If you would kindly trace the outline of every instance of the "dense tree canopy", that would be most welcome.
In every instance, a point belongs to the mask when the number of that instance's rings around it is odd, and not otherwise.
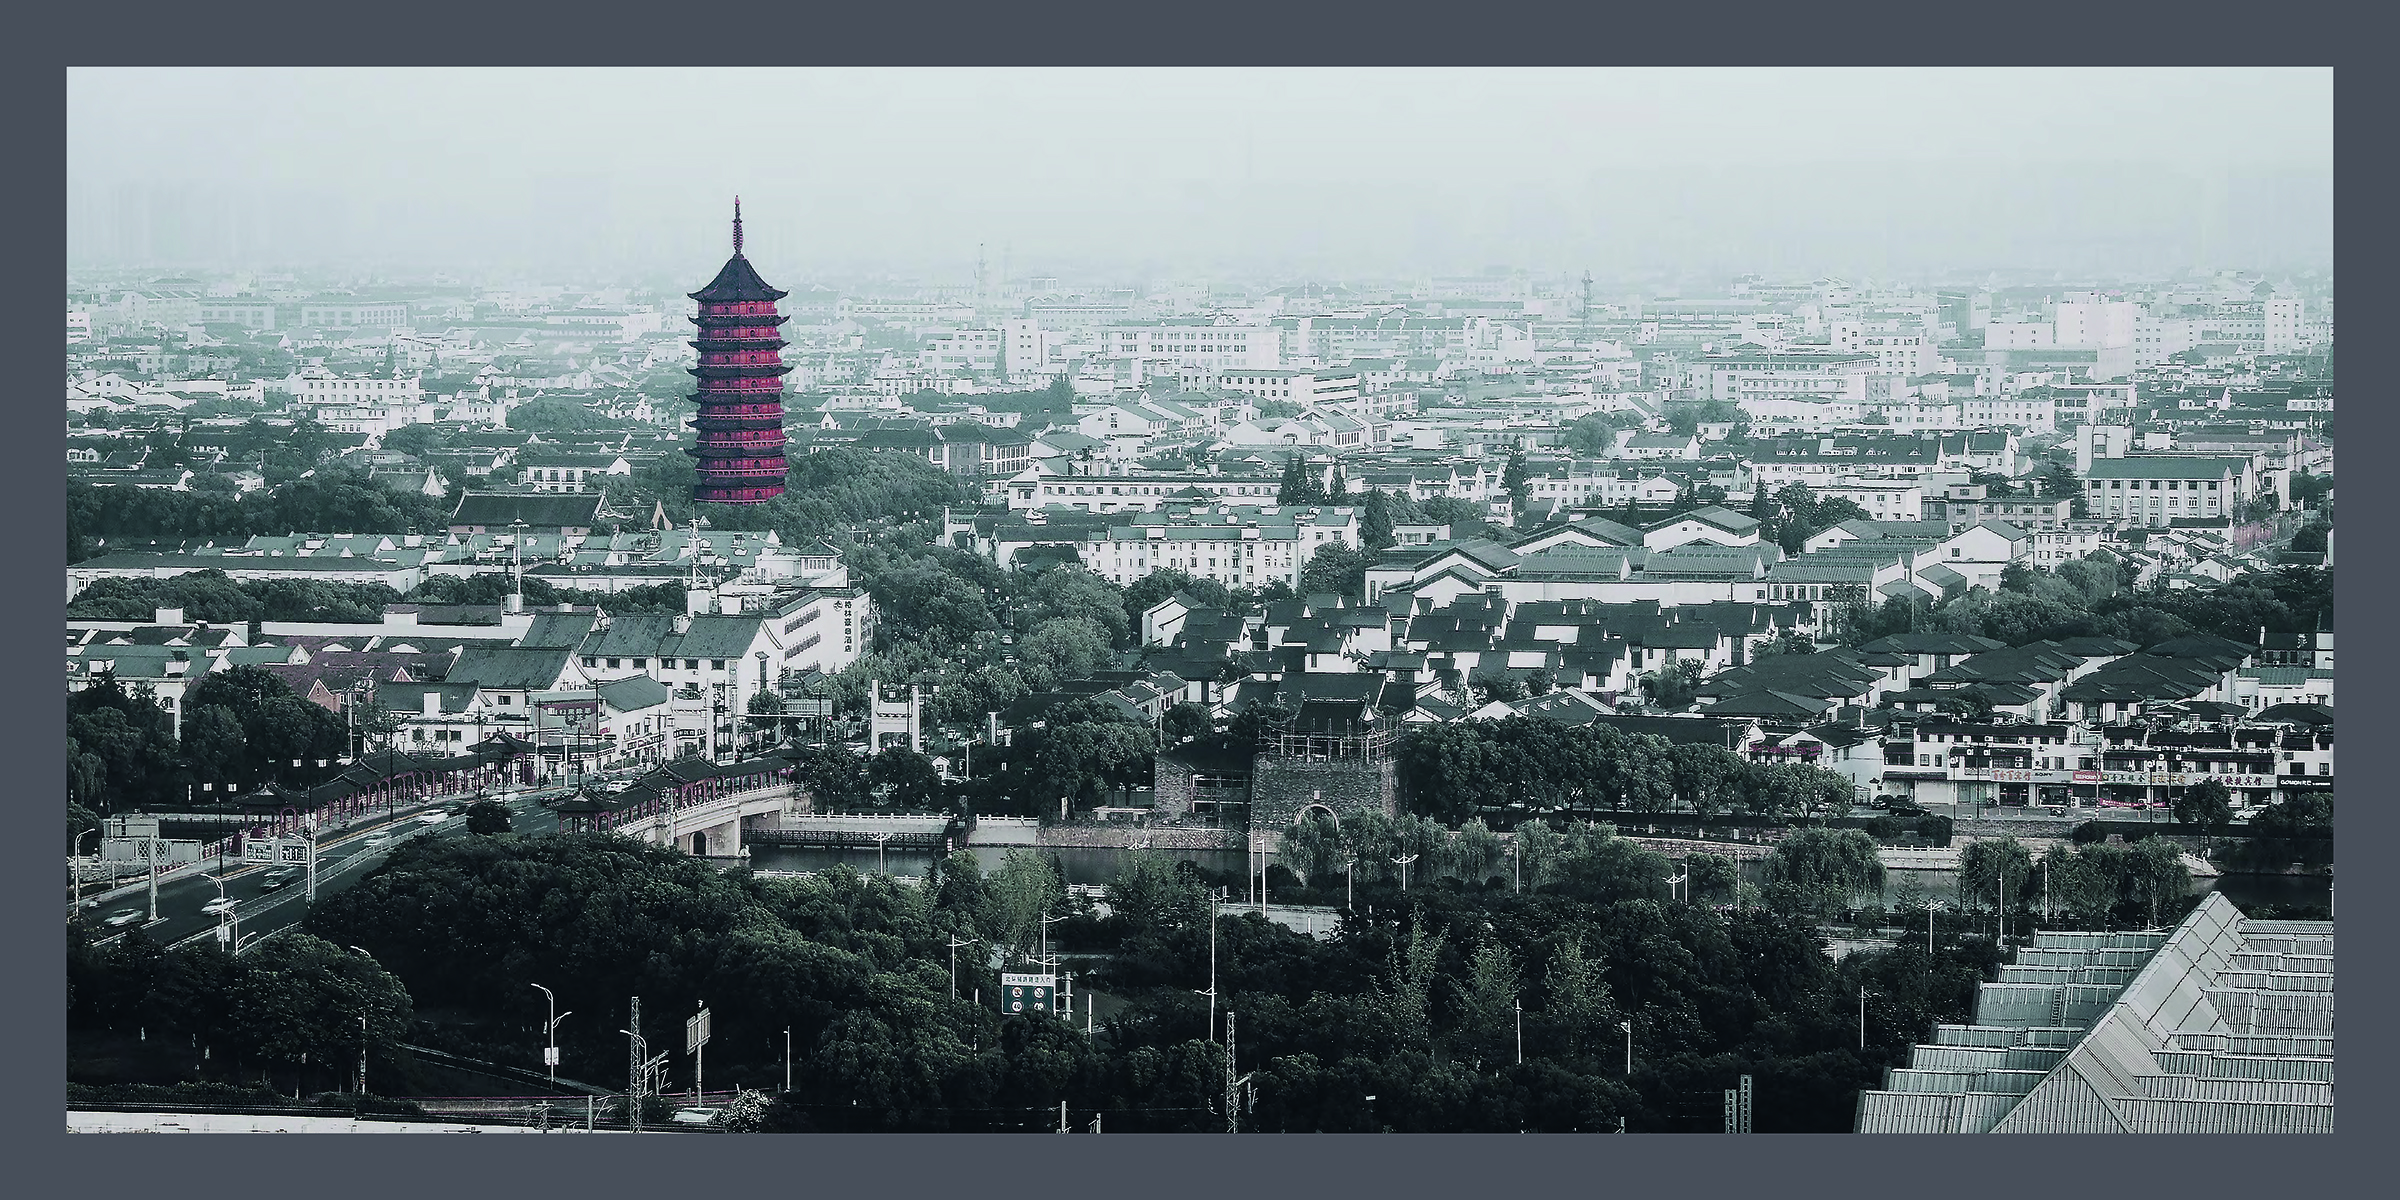
[[[345,533],[428,533],[446,529],[456,497],[428,497],[414,490],[392,487],[354,471],[335,470],[289,481],[274,488],[237,496],[229,493],[179,493],[135,487],[97,487],[71,480],[68,485],[67,515],[70,544],[82,546],[84,558],[130,540],[202,538],[233,544],[254,535],[283,535],[302,532]]]
[[[1931,606],[1893,599],[1876,608],[1855,607],[1834,613],[1838,639],[1852,645],[1890,634],[1914,631],[1976,634],[2020,645],[2033,641],[2088,636],[2114,637],[2146,646],[2195,632],[2253,644],[2260,630],[2310,633],[2332,618],[2334,574],[2330,568],[2288,567],[2244,573],[2211,590],[2133,589],[2115,556],[2097,554],[2047,570],[2012,565],[2004,570],[1998,593],[1978,588]]]

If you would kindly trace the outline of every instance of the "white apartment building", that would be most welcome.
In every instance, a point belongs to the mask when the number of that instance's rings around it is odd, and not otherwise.
[[[1305,406],[1334,406],[1358,401],[1361,395],[1361,380],[1358,372],[1347,370],[1286,369],[1240,369],[1224,371],[1217,379],[1221,387],[1266,400],[1287,401]]]
[[[1677,481],[1662,475],[1642,475],[1632,471],[1620,471],[1606,463],[1587,460],[1553,466],[1549,473],[1527,479],[1529,501],[1555,500],[1565,507],[1618,506],[1631,502],[1646,504],[1669,504],[1682,493]]]
[[[1072,475],[1043,463],[1009,478],[1004,486],[1009,507],[1017,512],[1058,506],[1096,513],[1143,512],[1190,500],[1187,492],[1196,489],[1224,502],[1271,504],[1280,491],[1280,478],[1264,476],[1210,476],[1140,471],[1118,474]]]
[[[1750,411],[1753,402],[1788,400],[1813,401],[1844,401],[1855,407],[1871,399],[1870,378],[1885,374],[1876,356],[1869,353],[1764,353],[1711,356],[1696,365],[1704,374],[1710,399],[1735,403]]]
[[[1204,368],[1220,370],[1271,370],[1282,366],[1281,334],[1273,327],[1236,325],[1197,318],[1164,321],[1145,325],[1119,325],[1102,330],[1105,354],[1168,360],[1180,368]]]
[[[2175,355],[2189,350],[2200,343],[2201,323],[2189,317],[2173,316],[2155,316],[2145,313],[2137,318],[2134,345],[2134,362],[2137,367],[2154,367],[2164,364]]]
[[[628,310],[578,310],[544,315],[544,324],[550,330],[587,336],[595,340],[630,342],[645,336],[661,333],[665,328],[665,313],[655,309],[632,309]]]
[[[2046,389],[1993,396],[1969,396],[1961,401],[1962,416],[1969,428],[2009,426],[2026,433],[2047,434],[2055,432],[2057,408],[2055,399]]]
[[[2138,323],[2138,308],[2134,303],[2099,293],[2071,293],[2056,306],[2054,344],[2061,347],[2092,348],[2121,348],[2133,345]]]
[[[1828,331],[1830,344],[1835,351],[1850,354],[1866,353],[1876,358],[1879,369],[1887,373],[1912,377],[1932,373],[1938,366],[1938,355],[1931,339],[1921,332],[1904,332],[1885,323],[1883,328],[1871,328],[1857,320],[1831,322]]]
[[[1820,501],[1835,498],[1845,499],[1857,504],[1877,521],[1914,522],[1922,519],[1924,487],[1915,480],[1875,480],[1851,477],[1836,479],[1822,486],[1815,486],[1811,489]]]
[[[946,334],[927,343],[918,355],[918,369],[929,371],[964,371],[988,373],[1000,370],[1005,357],[1006,333],[999,329],[963,329]]]
[[[1002,366],[1010,382],[1021,383],[1064,370],[1067,348],[1071,339],[1065,333],[1042,329],[1038,320],[1031,318],[1011,318],[1000,322]]]
[[[2164,526],[2179,518],[2227,516],[2248,497],[2243,492],[2247,463],[2239,459],[2172,455],[2145,455],[2092,460],[2085,482],[2088,515],[2117,523]]]
[[[312,407],[330,405],[360,406],[373,405],[414,405],[422,400],[421,377],[413,375],[396,378],[338,377],[321,370],[301,372],[288,381],[288,386],[297,404]]]
[[[2011,350],[2022,349],[2046,349],[2056,345],[2054,325],[2049,322],[2018,318],[2005,320],[1996,319],[1984,327],[1984,348],[1989,349]]]
[[[2265,301],[2263,309],[2263,349],[2268,354],[2288,353],[2298,350],[2306,344],[2303,305],[2302,298],[2295,296],[2272,296]]]
[[[329,299],[302,303],[299,323],[304,326],[350,329],[369,328],[399,328],[409,324],[408,308],[405,302],[340,300]]]
[[[1960,401],[1947,395],[1925,396],[1920,395],[1872,405],[1863,410],[1862,421],[1883,424],[1896,431],[1913,432],[1919,430],[1952,430],[1965,428],[1967,423],[1963,406]]]
[[[2029,554],[2035,563],[2046,568],[2054,568],[2063,563],[2082,558],[2103,549],[2107,536],[2108,522],[2099,520],[2074,519],[2064,523],[2058,528],[2031,530],[2032,549]]]
[[[1123,587],[1159,569],[1175,569],[1231,587],[1258,589],[1278,580],[1296,589],[1308,560],[1325,545],[1338,544],[1357,550],[1360,512],[1356,507],[1300,508],[1219,506],[1172,510],[1110,530],[1081,548],[1088,568]]]
[[[855,664],[872,634],[873,601],[860,587],[814,587],[778,605],[771,614],[783,648],[782,671],[817,670],[831,675]]]

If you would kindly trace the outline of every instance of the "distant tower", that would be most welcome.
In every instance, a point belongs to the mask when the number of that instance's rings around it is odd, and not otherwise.
[[[742,252],[742,220],[737,196],[733,221],[733,254],[707,288],[689,295],[699,303],[697,338],[691,344],[699,353],[699,365],[690,371],[698,378],[697,417],[688,424],[697,431],[695,500],[754,505],[783,494],[786,474],[785,435],[783,430],[782,377],[791,369],[780,362],[780,327],[788,318],[778,314],[775,302],[788,294],[764,283]]]
[[[1581,310],[1582,340],[1587,346],[1590,342],[1591,310],[1591,292],[1592,276],[1587,268],[1581,279],[1582,291]]]

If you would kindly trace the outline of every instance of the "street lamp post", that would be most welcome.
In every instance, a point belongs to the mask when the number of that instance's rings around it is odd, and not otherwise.
[[[895,835],[891,832],[878,832],[870,835],[878,847],[878,860],[879,874],[888,874],[885,855],[887,842]]]
[[[1928,898],[1925,902],[1928,921],[1928,954],[1930,958],[1934,951],[1934,911],[1942,905],[1938,899]]]
[[[366,1093],[368,1047],[368,1028],[366,1015],[362,1010],[360,1017],[361,1031],[357,1094],[362,1100]],[[376,961],[370,952],[354,943],[347,947],[372,963]],[[242,940],[237,933],[234,950],[238,956]]]
[[[81,854],[80,849],[83,839],[94,834],[103,833],[103,827],[95,827],[78,834],[73,845],[70,858],[71,888],[71,903],[70,916],[74,915],[81,908],[80,887],[81,874],[80,865]]]
[[[766,675],[768,654],[764,651],[755,651],[754,655],[758,671],[755,695],[763,695],[767,688]]]
[[[1344,864],[1345,882],[1345,908],[1354,912],[1355,908],[1354,889],[1354,869],[1358,859],[1353,855],[1346,859]]]
[[[219,909],[218,941],[230,950],[235,947],[234,934],[229,932],[227,919],[233,910],[229,905]],[[221,902],[227,900],[223,878],[203,872],[201,875],[216,885],[219,895],[217,899]]]
[[[1629,1020],[1619,1022],[1621,1030],[1626,1034],[1625,1071],[1626,1078],[1630,1079],[1632,1063],[1632,1026]]]
[[[1521,893],[1522,889],[1521,870],[1522,846],[1521,841],[1512,838],[1510,849],[1512,860],[1512,893]]]
[[[1408,865],[1418,859],[1420,855],[1412,854],[1395,857],[1391,860],[1401,868],[1402,878],[1402,889],[1404,893],[1407,889]]]
[[[1064,916],[1052,917],[1045,913],[1039,916],[1040,932],[1040,956],[1044,959],[1048,959],[1047,944],[1047,928],[1049,924],[1060,922],[1069,919]]]
[[[572,1012],[561,1014],[556,1012],[554,993],[544,985],[532,984],[533,988],[544,993],[549,1014],[545,1022],[545,1043],[544,1056],[549,1081],[554,1088],[556,1081],[556,1067],[560,1058],[555,1042],[555,1026]]]
[[[1998,864],[1998,880],[1996,886],[1996,948],[2004,952],[2006,934],[2005,917],[2006,895],[2006,859],[2001,857]]]

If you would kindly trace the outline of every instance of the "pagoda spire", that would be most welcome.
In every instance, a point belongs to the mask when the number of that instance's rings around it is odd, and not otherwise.
[[[736,256],[742,255],[743,242],[742,220],[738,194],[735,199],[732,232],[733,251]]]

